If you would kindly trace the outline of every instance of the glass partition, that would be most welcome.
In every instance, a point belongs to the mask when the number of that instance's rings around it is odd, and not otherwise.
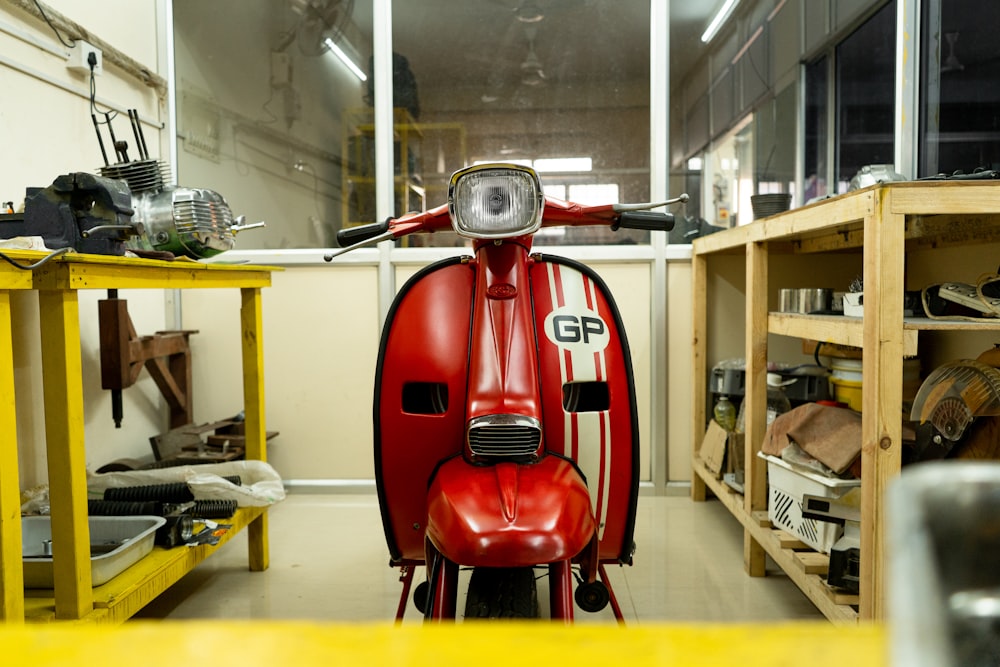
[[[838,193],[846,192],[853,177],[863,166],[877,164],[894,164],[895,49],[896,45],[896,0],[892,0],[836,46],[835,64],[836,72],[836,165],[835,176]]]
[[[365,66],[371,50],[372,6],[370,0],[291,1],[278,3],[265,0],[173,0],[177,97],[178,179],[183,186],[211,188],[226,197],[235,215],[247,215],[247,222],[266,221],[266,228],[241,232],[238,242],[239,249],[282,249],[335,246],[335,234],[343,222],[349,202],[345,197],[345,138],[342,128],[352,112],[365,106]]]
[[[806,65],[805,72],[804,155],[804,169],[803,204],[828,195],[829,169],[829,127],[828,123],[829,77],[829,58],[824,57]]]
[[[649,197],[649,0],[553,0],[538,3],[519,0],[409,0],[393,4],[393,44],[397,63],[406,63],[412,73],[412,88],[401,90],[409,79],[394,78],[396,114],[406,120],[397,130],[397,203],[405,204],[419,188],[429,207],[445,202],[448,175],[461,166],[484,161],[513,161],[534,165],[548,194],[581,202],[646,201]],[[538,235],[535,244],[648,243],[649,233],[588,228],[555,231],[553,236]],[[439,245],[459,242],[448,235],[437,234],[414,241]],[[413,92],[420,104],[409,109],[402,101]],[[346,129],[360,138],[363,131]]]
[[[393,3],[394,189],[396,214],[445,203],[448,177],[454,170],[477,161],[530,161],[538,168],[548,193],[584,201],[646,201],[649,197],[649,0],[552,0],[541,4],[519,0],[409,0]],[[179,143],[177,168],[184,186],[213,188],[228,199],[235,215],[247,215],[247,222],[265,221],[268,227],[240,233],[240,249],[286,249],[336,246],[335,235],[339,228],[375,221],[375,186],[371,0],[291,0],[279,3],[263,0],[173,1],[175,29]],[[573,244],[649,242],[648,232],[573,229],[547,241]],[[453,234],[438,234],[409,243],[460,244]]]
[[[958,3],[939,0],[927,0],[923,3],[921,47],[921,136],[918,177],[958,171],[969,173],[979,168],[1000,170],[1000,86],[1000,45],[994,32],[1000,23],[1000,4],[992,0],[966,0]]]

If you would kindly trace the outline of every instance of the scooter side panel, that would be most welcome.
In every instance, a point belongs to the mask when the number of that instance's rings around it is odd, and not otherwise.
[[[428,485],[435,468],[441,461],[461,453],[465,434],[465,403],[472,300],[475,279],[473,269],[456,258],[431,265],[410,279],[396,297],[383,331],[376,377],[374,416],[375,432],[375,476],[388,548],[393,560],[423,561],[424,539]]]
[[[531,273],[535,323],[537,332],[544,428],[543,440],[547,450],[561,454],[575,461],[586,477],[600,542],[599,557],[603,560],[631,561],[638,489],[638,463],[639,447],[636,405],[630,353],[620,315],[607,287],[595,272],[580,263],[554,256],[541,256],[532,266]],[[575,405],[564,399],[564,392],[573,390],[574,383],[588,398]]]

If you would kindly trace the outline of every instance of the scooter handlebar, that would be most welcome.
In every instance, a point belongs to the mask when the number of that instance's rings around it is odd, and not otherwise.
[[[673,214],[653,211],[629,211],[621,213],[618,219],[611,227],[614,232],[620,228],[653,231],[671,231],[675,223],[675,219]]]
[[[372,239],[389,231],[389,220],[385,221],[344,228],[340,229],[337,233],[337,240],[340,246],[345,248]]]

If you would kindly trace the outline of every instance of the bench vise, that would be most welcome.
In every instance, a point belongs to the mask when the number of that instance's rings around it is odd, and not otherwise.
[[[126,182],[82,172],[59,175],[48,188],[28,188],[23,213],[0,214],[0,238],[11,238],[23,236],[40,236],[49,249],[70,247],[81,253],[125,255],[127,239],[143,234],[143,224],[133,222],[132,194]]]

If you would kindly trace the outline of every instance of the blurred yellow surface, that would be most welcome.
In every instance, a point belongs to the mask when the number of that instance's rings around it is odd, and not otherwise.
[[[53,665],[84,665],[150,667],[204,664],[216,666],[402,665],[481,667],[489,665],[590,665],[639,667],[645,665],[748,667],[757,666],[862,667],[888,664],[886,631],[880,626],[838,627],[825,623],[757,625],[655,625],[623,628],[612,625],[559,625],[548,623],[463,623],[448,626],[327,624],[306,622],[196,621],[135,622],[116,627],[74,624],[0,626],[0,651],[5,663],[41,667]]]

